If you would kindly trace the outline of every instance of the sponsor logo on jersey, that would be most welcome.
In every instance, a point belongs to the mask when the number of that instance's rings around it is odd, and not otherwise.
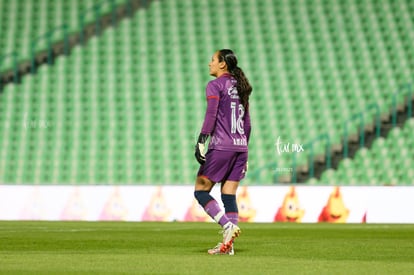
[[[235,99],[239,99],[238,92],[236,86],[230,86],[232,87],[228,88],[227,92],[230,97],[230,98]]]

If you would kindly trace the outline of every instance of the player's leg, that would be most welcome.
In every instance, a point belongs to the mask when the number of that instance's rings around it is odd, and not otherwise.
[[[218,215],[225,216],[223,212],[219,207],[217,202],[209,193],[213,187],[215,183],[210,180],[204,176],[198,176],[196,180],[195,186],[195,190],[194,194],[196,199],[210,217],[214,219],[220,224],[220,219],[218,222],[215,218]],[[234,251],[231,250],[227,253],[222,253],[220,250],[222,243],[220,243],[213,248],[208,250],[208,253],[212,255],[223,254],[228,254],[233,255]],[[227,221],[222,221],[223,224]]]
[[[239,182],[231,180],[227,180],[222,184],[221,189],[221,196],[225,209],[225,213],[228,218],[230,222],[224,226],[223,239],[222,246],[221,244],[220,251],[223,253],[234,253],[233,249],[233,245],[234,239],[240,235],[241,231],[237,224],[238,224],[238,211],[236,199],[236,193]]]
[[[214,183],[205,177],[197,177],[195,189],[195,196],[206,212],[218,223],[223,227],[223,240],[228,240],[224,246],[223,243],[220,243],[213,248],[208,250],[208,253],[212,255],[223,254],[234,255],[234,251],[232,243],[234,239],[240,232],[237,226],[234,226],[232,222],[228,218],[226,214],[221,210],[217,202],[209,193],[214,185]],[[229,183],[228,186],[233,185],[233,183]],[[235,202],[233,204],[237,206]],[[233,234],[235,237],[233,238]]]
[[[221,197],[224,207],[226,216],[227,216],[232,223],[237,225],[238,223],[238,209],[236,199],[236,194],[239,183],[238,181],[233,181],[227,180],[221,187]]]
[[[223,227],[223,226],[229,222],[229,220],[225,214],[221,209],[218,203],[210,194],[210,192],[215,183],[208,178],[204,176],[197,176],[194,195],[199,203],[203,208],[207,214]]]
[[[221,198],[224,205],[225,211],[226,214],[232,223],[238,225],[238,210],[236,198],[236,194],[239,184],[240,180],[242,180],[245,176],[247,166],[248,154],[246,151],[241,153],[237,153],[236,158],[229,174],[225,182],[221,186]]]
[[[226,164],[228,161],[228,153],[223,151],[209,150],[206,154],[206,162],[202,165],[201,165],[197,175],[195,186],[195,197],[201,206],[203,207],[207,214],[223,227],[223,226],[229,222],[229,220],[225,214],[221,209],[219,205],[215,199],[210,195],[210,192],[216,182],[220,182],[224,178],[227,173]]]
[[[221,248],[221,252],[227,252],[233,249],[233,245],[234,239],[240,235],[241,231],[238,225],[238,210],[236,198],[236,194],[239,183],[245,176],[247,160],[248,156],[247,152],[245,153],[237,153],[235,159],[234,163],[231,169],[226,181],[221,185],[221,196],[225,209],[226,215],[232,223],[228,226],[226,226],[223,235],[223,244]]]
[[[195,188],[195,197],[209,215],[211,217],[223,227],[223,240],[228,238],[224,238],[229,234],[229,228],[233,225],[222,210],[217,202],[209,193],[216,182],[222,182],[226,179],[234,164],[236,155],[234,152],[218,151],[212,150],[207,152],[205,164],[200,167],[196,181]],[[220,243],[221,245],[207,251],[211,254],[234,254],[230,243],[225,246]]]

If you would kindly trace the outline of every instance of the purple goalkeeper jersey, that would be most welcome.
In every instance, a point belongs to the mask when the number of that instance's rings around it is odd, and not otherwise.
[[[250,125],[250,117],[249,113],[240,102],[236,86],[237,81],[231,74],[224,74],[219,77],[209,82],[206,89],[207,105],[206,113],[201,133],[210,135],[209,149],[240,152],[247,152],[251,126]]]

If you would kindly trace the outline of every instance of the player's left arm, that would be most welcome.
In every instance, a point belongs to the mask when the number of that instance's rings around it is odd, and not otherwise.
[[[215,125],[218,111],[219,101],[219,97],[217,96],[208,96],[207,99],[207,107],[203,124],[201,131],[201,134],[209,135],[213,132]]]
[[[215,126],[217,115],[219,103],[219,93],[217,88],[211,81],[207,86],[206,92],[207,102],[207,107],[203,124],[201,131],[199,135],[197,143],[195,147],[195,156],[198,162],[202,165],[205,161],[205,144],[209,136],[213,131]]]

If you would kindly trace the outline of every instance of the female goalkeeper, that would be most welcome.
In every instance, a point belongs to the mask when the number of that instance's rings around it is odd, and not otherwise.
[[[210,74],[216,78],[209,82],[206,89],[207,108],[203,125],[195,149],[195,156],[200,165],[195,184],[195,197],[206,213],[223,227],[223,241],[214,248],[207,250],[211,254],[234,254],[233,241],[241,232],[238,226],[238,209],[236,201],[236,193],[239,183],[244,177],[247,169],[248,151],[248,146],[251,128],[249,109],[249,98],[252,88],[242,69],[237,66],[238,61],[232,50],[223,49],[214,53],[209,64]],[[217,182],[221,183],[221,197],[225,211],[223,212],[218,203],[210,194],[212,188]],[[204,152],[206,140],[210,137],[207,153]]]

